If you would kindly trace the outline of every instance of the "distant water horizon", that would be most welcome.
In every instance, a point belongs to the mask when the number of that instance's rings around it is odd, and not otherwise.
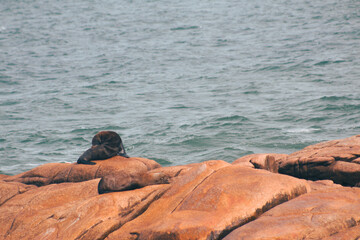
[[[49,162],[74,162],[90,146],[93,135],[102,130],[116,131],[123,140],[128,155],[152,159],[164,166],[178,165],[217,159],[231,162],[240,157],[255,153],[291,153],[316,143],[360,134],[360,48],[360,1],[299,1],[291,0],[269,1],[210,1],[206,0],[171,2],[162,0],[118,1],[111,0],[97,1],[48,1],[3,0],[0,8],[0,174],[17,174]]]

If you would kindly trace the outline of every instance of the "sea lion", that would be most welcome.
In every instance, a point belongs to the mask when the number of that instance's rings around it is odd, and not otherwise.
[[[95,165],[96,163],[90,161],[92,160],[102,160],[110,158],[119,155],[127,158],[129,157],[126,153],[122,141],[120,137],[116,132],[110,131],[101,131],[94,136],[92,140],[92,147],[84,152],[77,161],[78,164],[84,164]]]

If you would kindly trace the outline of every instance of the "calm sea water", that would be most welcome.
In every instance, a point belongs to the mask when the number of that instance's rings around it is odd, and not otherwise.
[[[257,0],[251,1],[237,0],[187,0],[179,1],[157,0],[86,0],[0,0],[0,174],[16,174],[49,162],[74,162],[82,152],[90,146],[93,135],[102,130],[113,130],[120,134],[129,155],[153,159],[165,166],[184,164],[219,158],[229,162],[247,154],[268,152],[290,153],[321,141],[347,137],[360,134],[360,0],[314,0],[310,1],[282,0]]]

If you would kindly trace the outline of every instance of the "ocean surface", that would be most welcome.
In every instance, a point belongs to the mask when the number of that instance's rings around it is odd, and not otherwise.
[[[90,146],[93,135],[102,130],[113,130],[121,135],[128,155],[153,159],[164,166],[177,165],[219,159],[231,162],[244,155],[255,153],[292,153],[314,143],[360,134],[360,0],[354,0],[275,0],[220,0],[126,0],[122,1],[108,0],[0,0],[0,174],[16,174],[46,163],[57,162],[74,162]]]

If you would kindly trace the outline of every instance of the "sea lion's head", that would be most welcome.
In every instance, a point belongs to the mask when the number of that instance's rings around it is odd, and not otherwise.
[[[88,164],[92,165],[96,164],[90,161],[92,160],[102,160],[110,158],[119,155],[125,157],[129,157],[127,155],[121,139],[119,135],[115,132],[111,131],[101,131],[94,136],[92,140],[92,147],[84,152],[77,161],[78,164]]]

